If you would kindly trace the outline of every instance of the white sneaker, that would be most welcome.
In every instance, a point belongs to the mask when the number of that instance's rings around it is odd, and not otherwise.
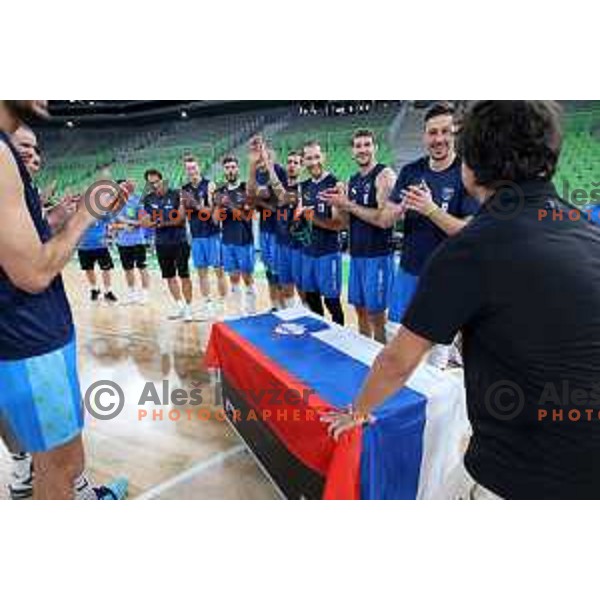
[[[148,301],[148,295],[147,291],[142,289],[138,292],[137,303],[141,305],[146,305]]]
[[[130,305],[134,304],[138,302],[138,293],[134,290],[130,290],[127,294],[124,303],[126,305]]]
[[[185,309],[185,305],[175,304],[173,308],[171,313],[166,317],[170,320],[178,320],[183,318]]]
[[[235,314],[240,316],[244,316],[243,297],[243,293],[241,289],[239,289],[232,292],[231,296],[233,302],[232,302]]]
[[[217,318],[222,317],[225,313],[225,299],[220,298],[212,302],[212,317]]]
[[[248,289],[245,294],[245,303],[246,313],[249,315],[255,315],[257,311],[256,306],[256,293]]]
[[[210,299],[207,299],[204,305],[204,309],[208,317],[210,317],[214,315],[216,308],[216,302],[209,298]]]
[[[192,314],[191,305],[187,304],[186,303],[181,312],[181,316],[185,322],[189,322],[193,321],[193,316]]]
[[[209,306],[205,304],[194,311],[194,318],[198,320],[207,320],[209,319],[211,315],[211,311]]]

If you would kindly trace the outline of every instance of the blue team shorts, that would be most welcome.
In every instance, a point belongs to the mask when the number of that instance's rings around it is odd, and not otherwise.
[[[405,271],[399,265],[394,274],[389,301],[389,305],[388,320],[394,322],[401,323],[405,313],[415,293],[419,279],[420,278]]]
[[[371,257],[352,257],[350,263],[349,287],[348,292],[348,302],[356,307],[364,308],[371,314],[381,313],[387,310],[393,274],[393,259],[392,255]]]
[[[340,296],[342,283],[342,270],[341,253],[338,252],[316,257],[305,254],[302,257],[302,284],[301,289],[306,292],[317,292],[326,298],[337,298]]]
[[[19,360],[0,361],[0,381],[2,388],[0,395],[0,432],[11,452],[46,452],[61,446],[71,441],[81,433],[83,426],[83,406],[77,370],[77,360],[75,340],[50,353],[30,358]]]
[[[239,273],[250,274],[254,273],[255,254],[254,244],[241,245],[227,244],[222,244],[222,256],[223,266],[226,273]]]
[[[295,283],[295,279],[293,273],[293,249],[287,244],[278,243],[276,250],[276,271],[279,283],[282,285],[290,285]]]
[[[303,268],[302,270],[303,253],[300,248],[291,248],[291,268],[292,278],[293,282],[298,290],[303,291],[302,282]]]
[[[192,256],[194,267],[200,269],[211,267],[217,268],[222,266],[221,247],[221,243],[219,235],[210,235],[212,236],[192,238]]]
[[[266,231],[261,231],[259,241],[260,243],[261,259],[266,268],[273,273],[276,273],[276,248],[277,246],[275,233]]]

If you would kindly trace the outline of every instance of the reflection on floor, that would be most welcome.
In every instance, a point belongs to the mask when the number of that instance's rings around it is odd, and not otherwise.
[[[81,386],[84,393],[91,384],[103,380],[115,382],[124,392],[126,401],[123,411],[112,420],[99,420],[87,415],[85,438],[88,469],[95,481],[102,482],[121,474],[130,478],[130,497],[164,498],[265,499],[277,497],[276,491],[248,453],[244,451],[237,436],[225,423],[213,418],[191,420],[185,406],[164,405],[158,406],[150,402],[140,405],[140,398],[168,396],[177,388],[190,392],[194,388],[202,390],[202,407],[214,407],[217,403],[210,382],[211,376],[203,366],[203,356],[210,330],[211,322],[185,323],[166,319],[171,306],[161,281],[154,272],[150,300],[147,305],[90,305],[87,288],[74,264],[65,271],[65,279],[76,321]],[[0,445],[0,499],[8,498],[6,485],[10,479],[11,462],[4,447]],[[259,282],[259,311],[268,309],[268,295],[265,283]],[[119,298],[125,297],[121,273],[117,271],[113,287]],[[179,418],[173,413],[168,413],[178,407]],[[140,416],[140,409],[147,411],[147,417]],[[163,394],[164,385],[168,385],[167,396]]]

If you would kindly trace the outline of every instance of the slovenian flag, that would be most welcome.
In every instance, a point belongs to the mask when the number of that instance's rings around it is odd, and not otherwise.
[[[325,478],[324,499],[412,499],[437,497],[450,471],[461,461],[461,443],[467,431],[462,378],[423,364],[404,387],[374,411],[375,422],[363,428],[356,428],[336,442],[327,435],[327,425],[319,420],[319,415],[332,410],[342,410],[352,404],[381,345],[349,330],[327,322],[302,309],[290,310],[227,321],[213,325],[206,356],[207,366],[220,369],[234,387],[240,390],[296,390],[305,401],[270,406],[268,399],[260,394],[247,393],[245,398],[257,411],[268,410],[279,418],[264,419],[271,431],[300,462]]]

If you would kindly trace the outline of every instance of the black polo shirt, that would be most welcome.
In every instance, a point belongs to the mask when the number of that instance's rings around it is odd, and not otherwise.
[[[494,198],[490,199],[462,232],[446,241],[432,256],[419,282],[418,289],[402,323],[410,330],[436,343],[449,344],[460,329],[463,335],[467,408],[473,431],[464,464],[476,481],[504,498],[600,498],[600,228],[580,212],[580,218],[558,198],[554,186],[546,182],[529,182],[519,186],[523,193],[505,193],[500,216]]]

